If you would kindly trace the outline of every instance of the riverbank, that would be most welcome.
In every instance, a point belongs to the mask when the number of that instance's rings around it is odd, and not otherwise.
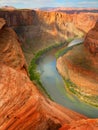
[[[47,96],[52,100],[53,100],[46,90],[42,83],[41,84],[40,77],[40,73],[36,70],[37,66],[37,62],[40,57],[45,53],[55,48],[58,48],[62,46],[66,45],[66,43],[59,43],[61,44],[56,44],[48,47],[42,50],[41,50],[34,55],[34,57],[31,62],[28,68],[28,70],[30,75],[30,79],[35,83],[45,96]]]
[[[96,81],[97,76],[97,72],[93,65],[91,64],[91,60],[89,58],[90,56],[87,51],[86,53],[84,46],[80,44],[81,45],[76,45],[70,48],[70,47],[66,49],[65,54],[58,59],[57,64],[57,68],[59,72],[64,78],[67,90],[69,90],[71,92],[82,101],[87,103],[96,107],[98,107],[98,99],[97,88],[96,86],[98,85]]]
[[[37,62],[37,69],[36,69],[40,74],[40,80],[42,84],[50,96],[52,97],[53,101],[59,104],[63,105],[63,106],[80,113],[87,116],[88,117],[94,117],[94,118],[98,117],[98,110],[97,108],[90,105],[84,102],[83,102],[76,97],[75,95],[70,92],[69,93],[65,87],[65,84],[63,79],[59,73],[58,72],[56,68],[56,60],[55,53],[60,49],[53,49],[49,51],[42,55],[41,56]]]
[[[41,55],[38,59],[36,63],[36,73],[37,71],[40,75],[40,81],[44,88],[45,88],[46,92],[48,92],[49,96],[53,99],[53,101],[66,107],[70,109],[80,113],[87,116],[88,117],[90,117],[94,118],[98,117],[98,110],[97,108],[85,103],[80,100],[70,92],[69,93],[65,87],[65,84],[63,79],[59,73],[58,72],[56,68],[56,59],[55,54],[59,49],[64,48],[62,47],[60,48],[55,48],[48,51]],[[40,85],[37,85],[41,91],[45,96],[47,95]]]
[[[64,83],[65,81],[66,88],[68,91],[69,92],[70,92],[80,99],[82,101],[87,103],[96,107],[98,107],[98,96],[90,96],[87,94],[83,92],[81,92],[81,91],[77,85],[73,83],[70,79],[65,79],[64,77]]]
[[[73,45],[69,47],[63,48],[58,51],[57,51],[55,55],[57,59],[62,56],[69,51],[73,49],[72,48],[78,45],[82,44],[83,43],[78,43],[77,45]]]

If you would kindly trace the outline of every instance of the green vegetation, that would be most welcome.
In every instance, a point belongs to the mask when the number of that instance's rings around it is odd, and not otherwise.
[[[67,89],[71,91],[69,92],[73,92],[71,93],[78,95],[76,94],[81,94],[77,91],[78,89],[78,87],[72,82],[68,79],[66,80],[64,79]]]
[[[58,57],[62,56],[70,50],[71,50],[73,46],[69,47],[67,47],[60,50],[55,54],[56,58],[60,58]]]
[[[72,48],[78,45],[83,44],[81,43],[68,47],[64,48],[56,52],[58,53],[55,54],[56,58],[60,58],[58,57],[62,56],[70,50],[72,50]]]
[[[74,37],[69,38],[65,41],[68,43],[69,43],[75,39],[76,38],[78,37],[76,36]]]
[[[34,84],[38,84],[36,85],[42,87],[40,89],[44,91],[50,99],[51,99],[50,95],[49,95],[42,84],[40,80],[40,72],[39,74],[36,70],[37,67],[36,62],[38,59],[46,50],[43,50],[39,51],[39,52],[35,54],[35,56],[32,60],[30,64],[29,69],[30,79],[34,82],[36,83]]]
[[[67,90],[68,90],[79,98],[83,101],[87,103],[96,107],[98,107],[98,96],[94,95],[88,95],[80,90],[78,86],[76,86],[72,81],[71,83],[70,79],[65,80],[64,78],[65,83]]]
[[[37,66],[36,62],[40,57],[41,55],[50,50],[53,48],[59,47],[65,44],[66,43],[62,43],[60,44],[56,44],[48,47],[44,49],[39,51],[40,52],[37,52],[32,60],[28,69],[30,75],[30,79],[38,85],[36,86],[40,86],[41,88],[40,89],[44,91],[51,100],[51,97],[50,96],[42,84],[40,80],[40,72],[39,74],[36,70]]]

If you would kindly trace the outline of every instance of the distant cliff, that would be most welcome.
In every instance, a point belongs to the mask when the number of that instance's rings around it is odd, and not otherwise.
[[[55,8],[52,7],[48,8],[48,7],[44,8],[40,8],[36,10],[40,10],[52,12],[54,11],[57,12],[61,12],[71,14],[76,13],[74,14],[83,13],[89,13],[87,12],[92,13],[98,13],[98,8],[79,8],[75,7],[77,8],[73,7],[66,7],[68,8],[64,7],[53,7]]]
[[[65,42],[66,40],[70,40],[75,37],[80,37],[82,36],[90,30],[95,24],[96,20],[98,20],[98,13],[87,13],[73,14],[69,14],[58,12],[46,12],[42,11],[26,10],[16,10],[10,11],[4,10],[6,11],[1,10],[3,11],[0,11],[0,17],[5,18],[7,22],[7,25],[14,28],[14,29],[17,33],[19,37],[20,41],[22,41],[22,47],[26,53],[26,49],[27,47],[29,51],[36,51],[43,48],[47,47],[54,44]]]

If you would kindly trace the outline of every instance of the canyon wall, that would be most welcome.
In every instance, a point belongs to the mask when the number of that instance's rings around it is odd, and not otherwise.
[[[95,24],[96,20],[98,20],[98,13],[85,13],[73,14],[69,14],[57,12],[48,12],[29,10],[15,10],[11,11],[4,10],[0,11],[0,17],[5,18],[7,22],[7,25],[14,28],[14,29],[17,33],[19,37],[20,41],[22,41],[22,47],[25,53],[28,47],[28,52],[34,51],[32,52],[34,52],[51,45],[65,42],[67,39],[68,41],[75,37],[80,37],[82,36],[90,30]]]
[[[97,130],[98,129],[97,125],[98,123],[98,119],[92,119],[94,120],[89,119],[88,120],[84,120],[73,122],[70,124],[65,125],[59,130]]]
[[[6,20],[0,19],[0,70],[0,91],[1,89],[0,98],[0,130],[57,130],[64,124],[68,124],[72,121],[74,121],[82,119],[86,119],[86,117],[77,113],[62,107],[51,101],[46,97],[44,97],[34,84],[31,82],[28,76],[26,68],[26,64],[24,56],[21,49],[19,40],[16,34],[11,28],[4,26]]]
[[[58,59],[57,63],[57,67],[61,75],[65,78],[67,86],[69,83],[69,85],[68,89],[75,94],[82,100],[96,106],[98,106],[97,103],[98,105],[98,36],[98,22],[97,22],[94,28],[90,30],[87,34],[83,44],[75,46],[69,51],[61,57]]]
[[[94,28],[91,29],[88,33],[85,39],[84,43],[85,47],[89,50],[88,51],[94,55],[97,55],[98,53],[98,22],[97,22]]]
[[[22,20],[23,19],[19,19],[21,14],[20,13],[18,18],[18,21],[17,19],[16,15],[13,14],[13,15],[9,15],[9,12],[5,13],[5,12],[0,13],[1,16],[2,14],[2,17],[6,17],[6,20],[11,18],[12,20],[9,20],[8,25],[6,24],[5,26],[5,20],[1,19],[0,20],[0,91],[1,89],[0,98],[0,130],[58,130],[61,126],[65,125],[60,129],[70,129],[70,130],[77,127],[75,126],[80,126],[84,129],[87,128],[87,123],[89,124],[89,128],[88,130],[92,128],[98,129],[98,123],[97,119],[93,120],[90,119],[90,120],[86,117],[82,115],[62,107],[54,102],[49,100],[47,97],[44,97],[34,84],[31,82],[28,76],[27,72],[25,59],[22,51],[20,45],[25,44],[20,42],[21,41],[26,40],[24,36],[25,36],[21,29],[21,33],[17,33],[20,35],[20,39],[19,39],[14,31],[10,28],[8,26],[12,27],[11,22],[14,21],[13,24],[14,22],[13,29],[18,28],[19,30],[19,25],[16,24],[16,22],[19,21],[20,27],[24,26],[20,24],[24,24],[25,27],[26,25],[26,29],[28,28],[26,24],[30,27],[32,23],[34,19],[30,19],[29,23],[27,23],[27,16],[22,14],[22,16],[24,19],[24,23],[20,21]],[[12,18],[12,16],[16,18],[15,22]],[[26,34],[28,34],[29,35],[27,30]],[[26,49],[28,51],[29,51],[27,47]],[[75,124],[77,125],[73,125],[73,123]],[[28,30],[30,31],[30,28]],[[32,32],[32,27],[31,30]]]

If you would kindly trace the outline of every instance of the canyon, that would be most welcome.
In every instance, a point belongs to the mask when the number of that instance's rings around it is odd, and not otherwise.
[[[85,35],[95,24],[95,23],[98,19],[98,13],[84,13],[74,14],[76,13],[70,14],[58,12],[52,12],[38,11],[26,9],[17,10],[17,9],[15,10],[1,10],[0,13],[0,17],[5,19],[7,21],[7,25],[15,30],[18,36],[21,43],[22,48],[25,53],[25,56],[28,62],[29,64],[30,62],[31,61],[27,59],[29,59],[33,57],[33,54],[30,53],[32,52],[34,53],[42,49],[50,46],[55,44],[64,43],[71,40],[75,37],[81,37]]]
[[[18,38],[14,31],[10,28],[4,26],[5,22],[3,19],[0,19],[0,28],[1,26],[0,35],[0,71],[0,88],[1,92],[0,97],[0,130],[12,129],[17,130],[21,129],[22,130],[28,129],[29,130],[31,129],[36,130],[48,130],[48,129],[52,130],[56,130],[63,125],[63,124],[68,123],[73,120],[86,119],[86,117],[81,115],[77,113],[62,107],[51,101],[46,97],[44,97],[30,80],[27,73],[26,64],[24,56],[20,47],[19,39]]]
[[[81,44],[74,47],[63,56],[58,59],[57,63],[57,67],[60,73],[65,79],[65,81],[67,85],[69,84],[72,86],[68,88],[81,99],[85,101],[96,106],[97,106],[98,102],[97,98],[98,96],[98,61],[98,37],[97,39],[98,33],[98,21],[96,24],[87,34],[84,41],[84,44]]]
[[[93,28],[98,18],[98,14],[89,13],[85,14],[86,13],[80,14],[66,14],[54,12],[48,12],[29,10],[18,10],[10,11],[2,10],[0,13],[0,71],[0,88],[1,92],[0,97],[0,130],[58,130],[59,128],[62,130],[70,130],[74,129],[75,130],[79,129],[82,130],[87,128],[88,130],[92,129],[97,130],[98,128],[98,119],[89,119],[85,116],[68,109],[57,104],[49,99],[41,93],[33,82],[29,80],[29,75],[27,69],[28,65],[33,57],[34,53],[39,50],[54,44],[65,42],[70,38],[76,37],[76,35],[80,37],[84,35],[89,31],[87,36],[84,42],[85,47],[82,45],[80,45],[80,50],[83,49],[83,50],[79,52],[85,52],[89,58],[89,55],[94,63],[95,68],[96,67],[97,55],[97,51],[96,54],[89,53],[89,48],[92,47],[88,47],[87,38],[93,39],[95,35],[91,35],[91,31],[92,31],[97,34],[97,30],[93,29],[90,31],[89,30]],[[62,67],[65,67],[65,62],[62,63],[61,64],[63,57],[58,60],[58,64],[62,65]],[[26,62],[27,59],[29,55],[30,60]],[[94,80],[98,81],[97,76]],[[95,45],[93,50],[96,50]],[[74,69],[74,70],[77,75],[75,68]],[[95,43],[97,39],[93,42]],[[90,76],[95,76],[94,74]],[[97,27],[97,23],[95,27]],[[78,47],[74,48],[77,49]],[[65,60],[65,54],[64,57]],[[70,68],[67,69],[70,70]],[[25,58],[24,56],[25,53]],[[25,59],[26,56],[26,61]],[[91,78],[93,77],[88,77]]]

